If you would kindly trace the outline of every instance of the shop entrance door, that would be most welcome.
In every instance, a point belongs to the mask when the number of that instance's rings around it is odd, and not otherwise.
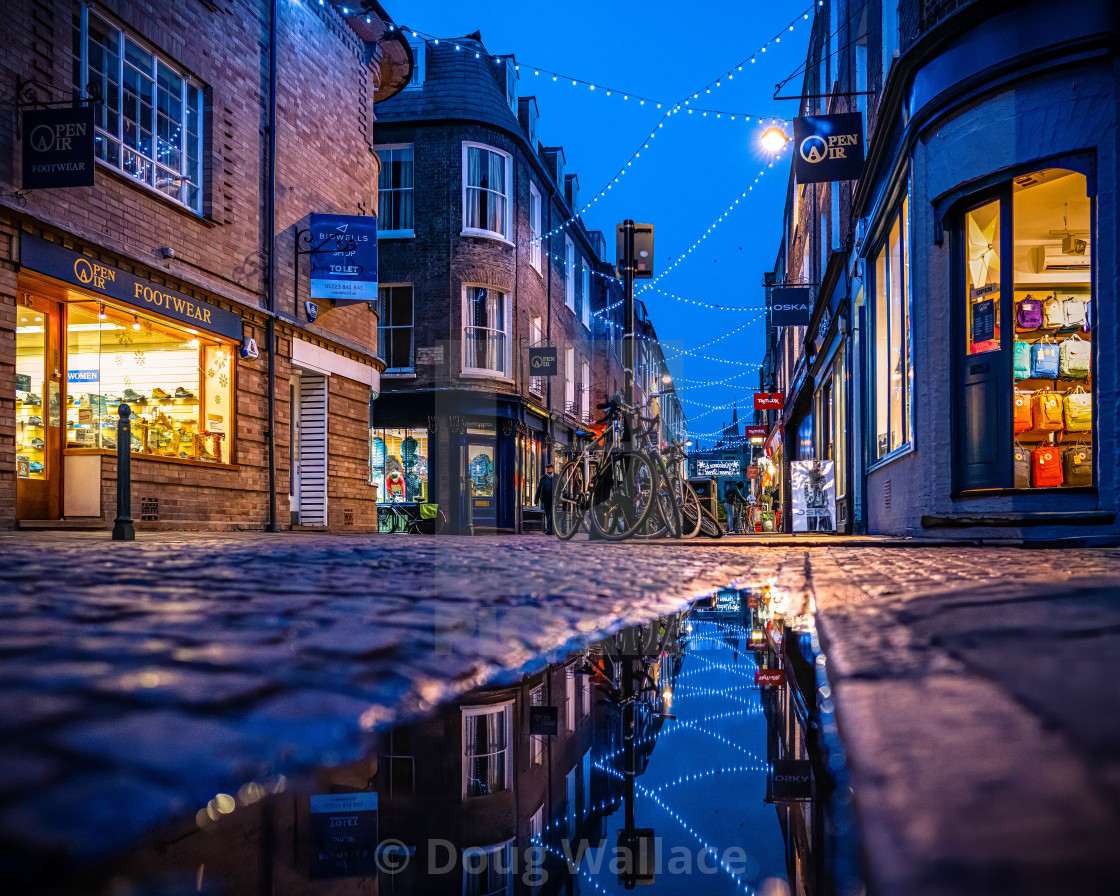
[[[62,470],[61,405],[60,304],[21,292],[20,304],[16,310],[16,508],[17,518],[29,520],[58,519],[60,515],[61,474]]]
[[[488,439],[471,436],[467,446],[467,485],[473,525],[476,529],[480,527],[493,528],[497,526],[497,494],[495,468],[496,450],[496,441],[492,438]]]

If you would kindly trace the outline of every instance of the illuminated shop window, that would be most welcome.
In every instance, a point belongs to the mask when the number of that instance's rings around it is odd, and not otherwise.
[[[398,429],[370,428],[370,483],[378,486],[378,503],[389,503],[394,501],[427,502],[429,491],[429,438],[427,429]]]

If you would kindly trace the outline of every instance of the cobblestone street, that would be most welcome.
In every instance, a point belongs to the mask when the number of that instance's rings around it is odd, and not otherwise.
[[[250,780],[348,761],[362,754],[365,733],[420,712],[481,683],[534,666],[581,639],[672,610],[721,586],[774,580],[795,608],[815,606],[856,796],[856,809],[875,892],[1043,892],[1086,855],[1096,855],[1092,880],[1116,873],[1113,845],[1120,834],[1120,730],[1116,726],[1120,551],[882,545],[846,548],[842,542],[766,547],[714,542],[615,545],[539,538],[438,538],[370,536],[142,534],[134,544],[114,544],[103,533],[17,534],[0,537],[0,728],[0,834],[9,877],[61,859],[87,860],[133,843],[150,829]],[[1023,870],[989,886],[985,875],[1007,866]]]

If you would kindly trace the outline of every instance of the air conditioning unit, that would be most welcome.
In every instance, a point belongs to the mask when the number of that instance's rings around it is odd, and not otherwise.
[[[1061,246],[1049,245],[1032,249],[1033,264],[1035,273],[1047,273],[1068,272],[1089,273],[1091,269],[1091,252],[1086,244],[1083,254],[1064,254]],[[1077,241],[1083,246],[1083,241]]]

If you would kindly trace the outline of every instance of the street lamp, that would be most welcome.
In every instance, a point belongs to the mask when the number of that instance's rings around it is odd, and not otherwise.
[[[783,149],[790,139],[780,127],[776,126],[771,126],[764,131],[760,139],[763,148],[769,152],[775,153]]]

